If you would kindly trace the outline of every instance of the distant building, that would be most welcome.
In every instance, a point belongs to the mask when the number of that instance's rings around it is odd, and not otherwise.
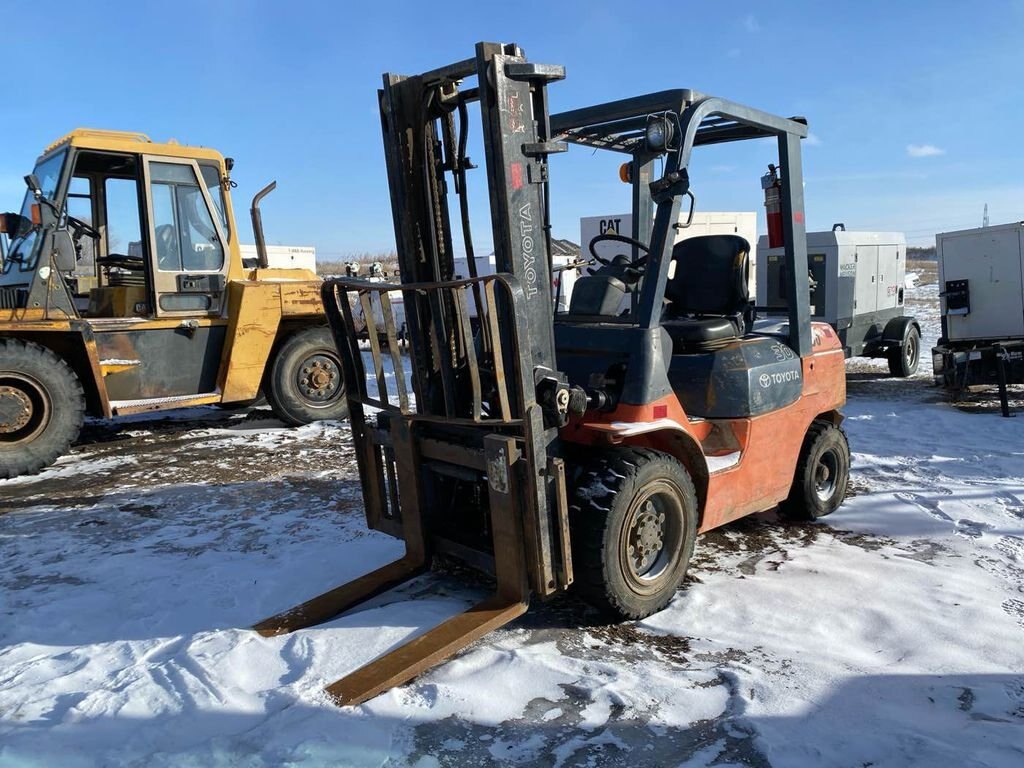
[[[556,258],[563,257],[573,260],[579,258],[581,251],[580,245],[566,239],[552,239],[551,246],[552,252],[552,256]]]

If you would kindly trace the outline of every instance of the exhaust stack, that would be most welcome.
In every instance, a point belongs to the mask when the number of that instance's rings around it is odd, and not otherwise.
[[[276,181],[273,181],[262,189],[254,196],[250,210],[254,234],[257,253],[257,263],[259,268],[264,269],[268,268],[269,264],[260,211],[259,206],[263,198],[276,188]]]

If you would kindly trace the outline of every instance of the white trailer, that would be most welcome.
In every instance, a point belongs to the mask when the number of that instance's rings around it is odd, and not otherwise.
[[[906,248],[904,234],[895,232],[847,231],[838,223],[831,231],[810,232],[806,234],[811,294],[810,298],[812,319],[828,322],[837,332],[847,356],[886,357],[893,376],[908,376],[916,372],[920,351],[920,326],[914,318],[904,313],[904,284],[906,268]],[[768,248],[768,237],[762,235],[759,245],[761,257],[758,278],[757,306],[760,312],[783,314],[786,309],[784,251],[782,247]]]
[[[269,267],[283,269],[304,269],[314,272],[316,271],[316,251],[314,247],[308,246],[294,246],[266,245]],[[251,244],[239,244],[243,263],[255,264],[257,257],[256,245]]]
[[[751,296],[755,295],[757,274],[757,212],[695,212],[690,226],[676,230],[676,243],[695,236],[720,234],[738,234],[750,244],[750,271],[748,281],[748,291]],[[581,219],[581,257],[587,259],[591,257],[589,246],[591,240],[599,235],[610,233],[632,236],[632,214],[623,214],[585,217]],[[595,245],[598,255],[608,258],[623,252],[623,245],[612,242],[602,242]]]
[[[1024,261],[1021,254],[1024,249],[1024,222],[937,234],[936,242],[943,322],[943,338],[950,342],[963,342],[1024,339]]]
[[[940,288],[942,335],[933,351],[933,366],[937,382],[951,388],[959,389],[978,384],[1007,383],[1024,383],[1024,221],[1009,224],[936,234],[936,243]]]

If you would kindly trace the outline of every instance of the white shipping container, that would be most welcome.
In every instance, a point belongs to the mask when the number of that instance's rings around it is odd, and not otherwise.
[[[941,298],[942,313],[946,323],[946,337],[948,341],[1005,340],[1024,338],[1024,222],[936,234],[936,243],[940,289],[944,294],[950,281],[968,281],[969,311],[962,309],[949,310],[945,296]]]
[[[266,245],[269,268],[288,269],[305,269],[316,272],[316,251],[314,247],[296,246]],[[252,244],[240,244],[241,255],[243,260],[255,260],[257,256],[256,246]]]

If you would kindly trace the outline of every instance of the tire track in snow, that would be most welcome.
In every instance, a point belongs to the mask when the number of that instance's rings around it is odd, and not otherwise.
[[[897,498],[919,509],[935,519],[953,524],[954,533],[969,538],[977,539],[987,530],[993,528],[990,524],[963,518],[955,520],[941,509],[941,504],[917,493],[906,491],[896,491],[893,495]]]

